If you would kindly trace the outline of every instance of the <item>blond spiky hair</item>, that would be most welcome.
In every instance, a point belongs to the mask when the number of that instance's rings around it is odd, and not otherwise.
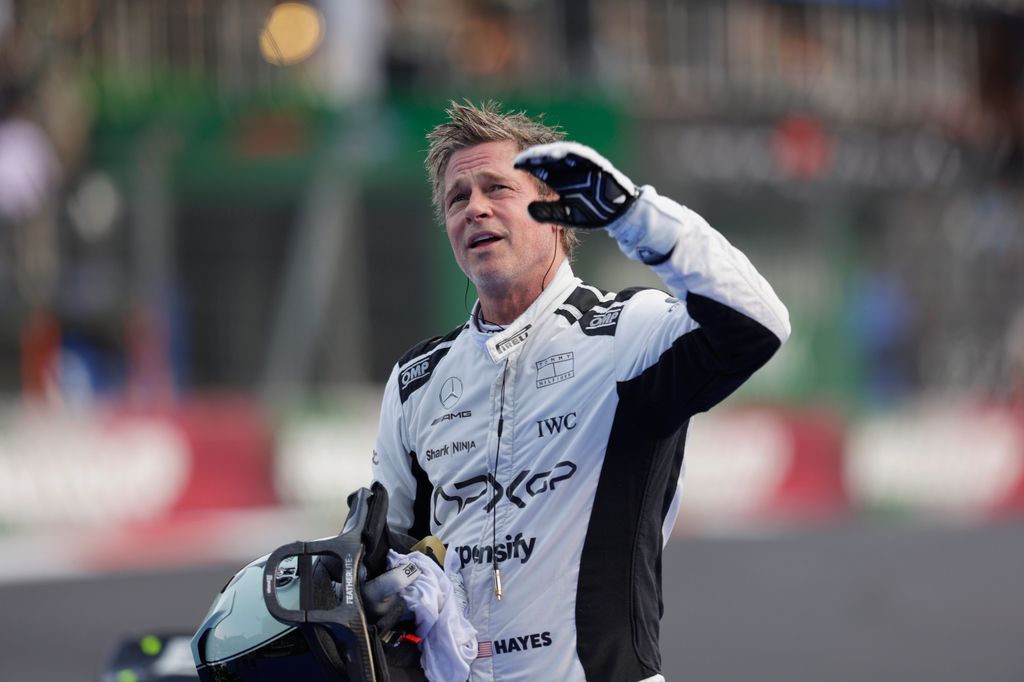
[[[426,135],[429,145],[425,165],[432,187],[432,201],[436,217],[443,225],[445,217],[442,202],[444,187],[444,176],[451,157],[457,151],[482,143],[508,141],[513,142],[519,151],[538,144],[544,144],[561,140],[566,134],[556,126],[543,124],[541,116],[531,117],[524,111],[502,111],[500,103],[490,100],[478,106],[467,100],[460,103],[452,100],[446,112],[447,120],[437,126]],[[573,230],[562,227],[561,238],[567,256],[571,256],[577,240]],[[537,179],[543,195],[552,194],[550,189]]]

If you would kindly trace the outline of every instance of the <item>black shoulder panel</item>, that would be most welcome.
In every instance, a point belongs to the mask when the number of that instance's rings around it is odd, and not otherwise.
[[[452,341],[468,326],[467,323],[463,323],[443,336],[437,336],[429,338],[418,343],[411,348],[399,359],[398,364],[401,368],[415,358],[428,352],[443,342]]]
[[[402,356],[398,363],[399,369],[399,385],[400,399],[404,403],[414,391],[427,382],[435,366],[448,352],[451,343],[466,328],[467,324],[462,324],[443,336],[433,337],[419,343]]]
[[[554,312],[563,317],[572,324],[578,323],[582,332],[589,336],[613,336],[617,327],[618,319],[624,304],[638,292],[645,289],[641,287],[629,288],[614,294],[598,289],[602,294],[600,298],[591,287],[577,287]]]
[[[607,297],[610,293],[602,289],[590,286],[585,287],[579,286],[566,298],[561,307],[569,307],[573,308],[580,313],[585,313],[603,300],[593,291],[595,290],[600,291],[603,297]]]

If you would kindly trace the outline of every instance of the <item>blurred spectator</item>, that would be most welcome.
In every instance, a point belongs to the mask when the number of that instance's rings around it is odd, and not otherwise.
[[[0,238],[3,244],[3,255],[0,259],[0,280],[6,292],[17,292],[10,298],[4,297],[4,306],[14,310],[27,309],[29,313],[19,336],[21,355],[21,378],[24,389],[38,396],[44,395],[49,369],[56,360],[55,341],[59,334],[57,322],[48,311],[55,291],[58,273],[57,243],[53,198],[58,185],[60,167],[54,147],[42,127],[31,117],[28,94],[18,75],[5,68],[0,75]]]
[[[1024,91],[1024,17],[990,17],[983,24],[983,33],[979,42],[979,90],[980,120],[977,132],[980,144],[986,146],[998,171],[1009,177],[1024,177]]]
[[[1009,378],[1009,393],[1011,404],[1024,411],[1024,306],[1020,306],[1012,314],[1005,341],[1005,348]]]
[[[0,329],[3,345],[18,348],[21,388],[26,397],[62,401],[66,389],[81,396],[80,354],[71,351],[81,346],[81,340],[65,339],[64,321],[58,302],[61,274],[61,191],[65,180],[77,167],[87,142],[91,119],[83,105],[79,59],[61,47],[60,25],[38,20],[54,14],[52,8],[0,0],[0,246],[0,281],[4,294],[0,299],[4,319]],[[1,380],[6,386],[16,382],[9,366],[3,366]],[[79,15],[76,4],[69,16]]]
[[[0,44],[4,41],[5,37],[13,22],[13,5],[11,0],[0,0]]]
[[[883,406],[905,397],[912,387],[913,360],[911,332],[914,322],[915,307],[898,278],[880,268],[873,267],[862,272],[853,295],[850,313],[852,333],[857,342],[863,365],[863,378],[865,395],[871,402]]]
[[[25,222],[36,215],[55,188],[59,172],[59,165],[52,144],[43,129],[26,115],[17,86],[8,86],[2,95],[4,112],[0,116],[0,217],[8,224]]]

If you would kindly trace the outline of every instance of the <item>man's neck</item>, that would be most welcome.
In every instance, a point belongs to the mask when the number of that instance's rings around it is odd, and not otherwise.
[[[543,286],[536,284],[530,286],[508,289],[504,288],[494,291],[489,291],[485,288],[478,288],[478,295],[480,302],[480,314],[484,321],[495,324],[506,325],[512,323],[526,311],[530,306],[543,292],[555,277],[562,260],[548,272],[543,281]]]
[[[528,292],[519,290],[510,292],[504,296],[487,296],[484,292],[480,292],[480,312],[482,317],[486,322],[504,325],[509,324],[522,315],[539,295],[540,290],[532,290]]]

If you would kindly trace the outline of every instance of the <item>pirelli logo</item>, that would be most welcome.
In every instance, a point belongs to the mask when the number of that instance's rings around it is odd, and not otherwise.
[[[537,372],[536,385],[538,389],[574,378],[574,353],[570,351],[548,357],[535,363]]]
[[[498,354],[503,354],[518,345],[524,342],[528,337],[532,325],[528,325],[520,331],[496,344],[495,349]]]

